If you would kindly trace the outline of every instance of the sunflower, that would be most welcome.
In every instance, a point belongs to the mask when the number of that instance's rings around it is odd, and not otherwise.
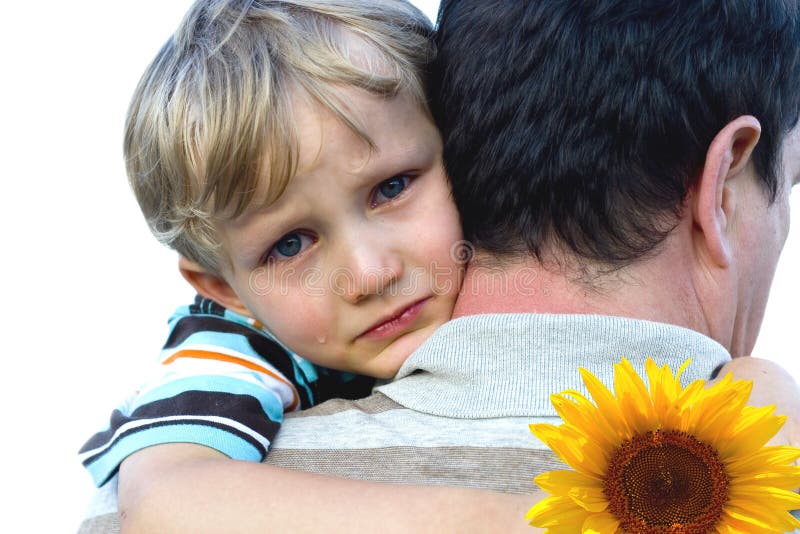
[[[730,374],[708,388],[702,379],[682,387],[678,379],[690,362],[685,362],[674,376],[667,366],[659,367],[649,358],[646,365],[650,391],[626,359],[615,365],[614,394],[586,369],[579,370],[594,403],[574,390],[551,396],[553,404],[565,424],[558,426],[543,424],[530,425],[531,431],[573,469],[547,472],[535,478],[536,484],[551,495],[532,507],[525,518],[534,526],[546,528],[549,534],[596,533],[750,534],[784,532],[800,527],[800,523],[787,512],[800,506],[800,495],[792,491],[800,486],[800,468],[791,464],[800,457],[800,449],[786,446],[764,446],[779,429],[787,418],[773,415],[774,406],[756,408],[746,405],[753,384],[749,381],[734,380]]]

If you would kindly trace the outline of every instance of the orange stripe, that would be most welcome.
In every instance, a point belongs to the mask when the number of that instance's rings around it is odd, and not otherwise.
[[[177,358],[189,358],[213,360],[234,363],[252,370],[258,371],[264,373],[288,386],[291,390],[293,395],[293,399],[286,411],[292,411],[296,409],[299,404],[299,398],[295,387],[283,377],[262,366],[255,364],[244,359],[220,353],[208,351],[186,349],[177,352],[161,363],[164,365],[172,364]]]

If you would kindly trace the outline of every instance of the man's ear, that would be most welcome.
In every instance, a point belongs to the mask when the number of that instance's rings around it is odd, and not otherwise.
[[[731,186],[730,180],[743,172],[750,162],[752,153],[760,138],[761,126],[758,120],[751,116],[740,116],[727,124],[716,136],[711,143],[707,152],[704,167],[695,188],[696,193],[692,206],[696,229],[700,230],[702,240],[711,260],[719,267],[728,267],[732,260],[729,229],[732,218],[737,206],[735,191]]]
[[[196,263],[180,255],[179,260],[179,270],[184,279],[202,296],[218,303],[228,309],[235,312],[248,317],[253,317],[243,304],[233,289],[223,278],[211,273]]]

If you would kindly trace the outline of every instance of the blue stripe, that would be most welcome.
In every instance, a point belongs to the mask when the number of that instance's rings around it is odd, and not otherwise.
[[[318,380],[318,374],[316,369],[316,365],[307,360],[290,349],[268,330],[265,328],[256,330],[262,335],[273,341],[283,348],[290,356],[293,364],[294,376],[294,384],[298,387],[302,387],[305,391],[313,406],[319,402],[315,397],[310,385]],[[226,318],[242,324],[246,324],[251,328],[255,328],[247,322],[239,315],[231,311],[226,309]]]
[[[181,424],[158,427],[145,428],[120,439],[93,462],[86,466],[97,486],[104,484],[117,470],[121,462],[129,455],[149,446],[167,443],[193,443],[210,447],[233,459],[246,461],[259,462],[264,458],[253,445],[238,436],[220,429],[198,424]]]
[[[294,386],[303,388],[312,405],[318,402],[310,385],[318,380],[318,374],[315,365],[292,351],[270,332],[265,328],[259,329],[254,326],[244,317],[226,308],[225,319],[251,329],[255,335],[262,335],[276,343],[289,353],[293,365],[294,377],[286,377],[289,379],[293,378]],[[196,344],[203,344],[220,346],[232,349],[244,354],[255,357],[262,361],[266,361],[251,346],[246,337],[238,334],[225,333],[210,331],[200,331],[189,336],[176,350],[181,350],[185,345]],[[178,309],[169,320],[172,326],[176,325],[179,320],[187,316],[209,315],[192,313],[187,305]]]
[[[185,305],[176,309],[174,313],[170,317],[167,322],[170,326],[168,335],[171,334],[174,327],[180,319],[186,316],[192,315],[189,305]]]
[[[303,372],[309,383],[316,382],[318,379],[317,366],[309,361],[299,356],[294,355],[293,360],[295,364],[295,367],[299,367]],[[299,377],[297,381],[301,381]]]
[[[310,400],[312,406],[320,402],[315,397],[310,385],[318,380],[318,374],[316,369],[316,365],[294,352],[266,328],[258,329],[248,322],[246,318],[226,308],[225,314],[225,318],[232,321],[246,326],[273,341],[281,347],[291,356],[294,372],[294,383],[296,387],[302,387]],[[228,347],[232,347],[235,345],[221,342],[220,345]],[[214,340],[210,344],[218,344]],[[246,352],[246,350],[238,349],[242,352]],[[251,348],[249,353],[254,353]],[[191,335],[187,342],[192,339]],[[186,310],[188,313],[188,306]]]
[[[262,386],[243,380],[221,375],[200,375],[173,380],[158,386],[135,399],[124,414],[130,415],[133,411],[142,406],[153,402],[170,398],[187,391],[219,392],[252,396],[259,401],[266,417],[275,422],[279,423],[283,421],[284,408],[280,399],[277,394],[266,386]],[[167,415],[182,415],[180,414],[163,414]]]
[[[294,372],[294,378],[295,384],[299,387],[303,387],[306,392],[312,406],[318,404],[319,400],[308,384],[318,381],[318,374],[315,365],[292,352],[291,354]]]

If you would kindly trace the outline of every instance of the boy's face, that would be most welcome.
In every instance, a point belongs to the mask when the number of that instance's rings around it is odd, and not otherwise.
[[[435,329],[450,318],[461,281],[462,267],[452,251],[462,237],[460,223],[441,164],[441,138],[429,118],[409,96],[403,93],[392,99],[379,98],[355,89],[343,89],[342,98],[376,146],[371,151],[367,143],[325,109],[297,97],[293,108],[299,143],[298,171],[280,198],[265,210],[255,211],[222,226],[220,233],[232,267],[225,277],[246,309],[295,352],[321,365],[379,377],[392,377],[406,359]]]

